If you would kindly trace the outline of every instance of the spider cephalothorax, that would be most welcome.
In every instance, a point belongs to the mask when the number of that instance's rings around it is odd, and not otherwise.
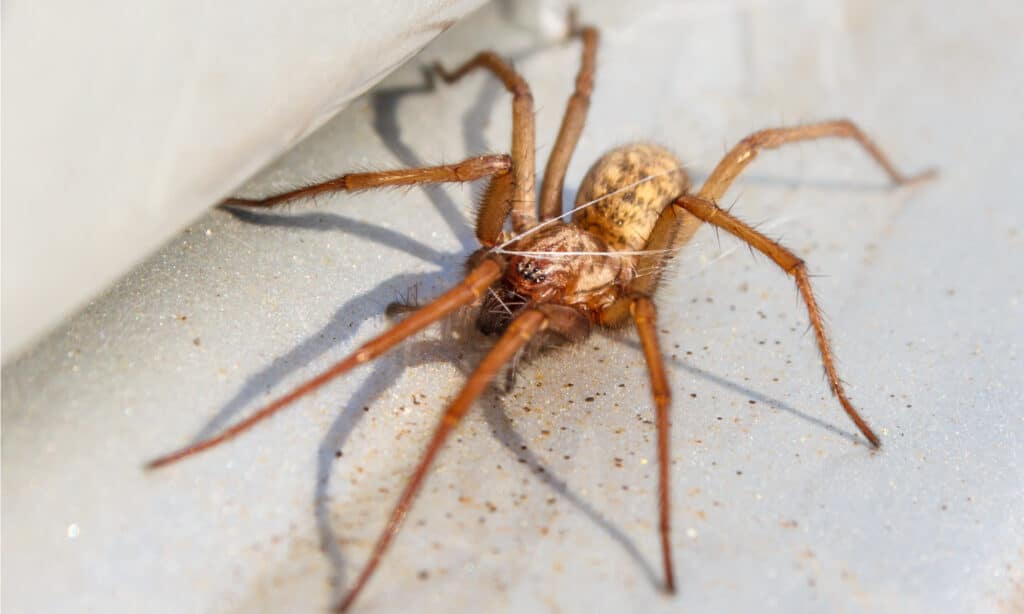
[[[516,242],[509,258],[505,279],[519,294],[535,301],[578,307],[585,310],[596,312],[617,298],[617,290],[629,277],[621,259],[598,237],[572,224],[556,222]]]
[[[629,274],[621,258],[614,254],[602,240],[572,224],[555,221],[517,240],[509,240],[504,276],[491,287],[483,300],[477,320],[477,328],[486,335],[501,334],[523,309],[542,305],[551,312],[557,312],[558,316],[550,318],[549,329],[572,341],[582,339],[589,333],[591,324],[597,321],[600,310],[615,301]],[[470,265],[482,256],[479,251],[470,260]]]
[[[803,260],[716,205],[733,181],[761,150],[823,137],[839,137],[857,141],[897,185],[930,176],[907,177],[898,172],[872,141],[852,121],[840,120],[758,131],[739,142],[711,172],[699,191],[693,194],[681,164],[667,149],[642,143],[615,149],[599,159],[586,175],[571,213],[562,212],[563,181],[569,161],[582,130],[592,91],[598,33],[593,28],[572,26],[570,33],[583,39],[582,65],[546,169],[539,200],[535,188],[535,145],[533,100],[527,82],[495,53],[484,51],[451,73],[436,67],[443,80],[452,82],[479,68],[496,75],[512,95],[513,127],[511,154],[478,156],[457,164],[371,173],[356,173],[261,200],[231,199],[228,204],[261,207],[329,191],[355,191],[377,187],[491,179],[477,215],[476,234],[482,247],[469,257],[464,281],[324,371],[218,435],[152,461],[149,468],[163,466],[223,442],[340,375],[375,358],[417,332],[462,307],[479,305],[478,329],[501,336],[448,407],[355,584],[335,609],[346,610],[368,581],[405,517],[439,449],[495,375],[540,333],[553,332],[570,341],[585,339],[593,326],[611,327],[634,323],[648,367],[656,417],[661,551],[667,593],[675,590],[670,543],[669,448],[670,387],[659,347],[653,296],[666,260],[706,222],[733,234],[767,256],[794,279],[809,316],[831,390],[864,437],[876,448],[880,442],[846,397]]]

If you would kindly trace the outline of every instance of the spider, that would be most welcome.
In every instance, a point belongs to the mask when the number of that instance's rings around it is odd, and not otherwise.
[[[534,107],[531,90],[521,75],[495,52],[483,51],[451,72],[436,63],[432,69],[449,84],[478,69],[492,73],[513,96],[511,154],[483,155],[449,165],[351,174],[261,199],[229,198],[224,205],[265,207],[326,192],[353,192],[375,188],[490,179],[477,214],[475,231],[481,247],[468,257],[464,280],[435,300],[415,310],[384,333],[359,347],[356,351],[219,434],[150,461],[147,469],[162,467],[232,439],[288,405],[356,367],[376,359],[391,348],[458,309],[469,306],[478,307],[477,329],[499,338],[447,408],[354,585],[334,609],[346,612],[367,584],[401,526],[440,448],[499,371],[540,335],[575,342],[585,339],[595,326],[614,328],[633,322],[642,344],[656,413],[659,495],[659,528],[665,592],[676,592],[670,543],[669,418],[670,392],[657,334],[654,295],[667,261],[706,223],[729,232],[767,256],[794,279],[809,316],[830,390],[872,448],[879,448],[880,440],[848,400],[836,369],[834,357],[803,259],[716,205],[734,180],[764,150],[808,140],[835,137],[856,141],[897,186],[933,177],[934,170],[911,176],[900,173],[878,147],[855,123],[844,119],[757,131],[740,141],[718,163],[699,190],[694,191],[681,163],[668,150],[653,144],[632,144],[607,152],[587,172],[572,210],[563,214],[562,194],[566,169],[583,128],[594,86],[598,31],[570,20],[570,36],[582,39],[581,66],[536,198]]]

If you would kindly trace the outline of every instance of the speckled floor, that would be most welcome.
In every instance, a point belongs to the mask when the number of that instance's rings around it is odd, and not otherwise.
[[[681,591],[673,600],[659,594],[653,414],[640,352],[632,334],[603,335],[521,366],[514,391],[486,394],[444,452],[390,554],[358,604],[358,611],[693,611],[1017,611],[1024,606],[1024,485],[1019,448],[1024,432],[1020,356],[1024,333],[1021,143],[1024,51],[1016,42],[1024,20],[1014,3],[993,3],[966,13],[960,2],[658,2],[639,12],[609,1],[588,4],[582,14],[603,30],[593,110],[566,184],[575,185],[601,151],[630,140],[655,140],[674,147],[700,181],[727,146],[758,127],[839,116],[855,118],[907,171],[938,165],[943,173],[934,184],[893,191],[854,145],[822,142],[762,156],[729,195],[737,213],[768,228],[809,261],[854,401],[885,440],[880,453],[867,450],[827,391],[805,317],[788,278],[729,238],[701,229],[658,298],[673,393],[674,545]],[[323,611],[354,578],[439,414],[488,343],[454,324],[436,328],[323,390],[231,444],[157,473],[142,472],[143,461],[220,428],[338,359],[386,326],[383,307],[412,290],[428,299],[456,281],[472,245],[472,188],[450,187],[327,197],[266,213],[211,212],[3,372],[3,608],[5,612],[236,612]],[[435,163],[508,148],[508,96],[482,74],[452,87],[425,88],[420,67],[436,57],[454,63],[487,44],[516,59],[537,99],[538,155],[547,154],[577,67],[578,47],[544,45],[492,6],[463,23],[240,191],[259,195],[346,170]]]

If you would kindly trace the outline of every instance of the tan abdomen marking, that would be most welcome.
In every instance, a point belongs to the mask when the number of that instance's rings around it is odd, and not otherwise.
[[[613,192],[652,176],[657,176],[637,186],[604,199],[574,214],[573,221],[579,227],[601,238],[615,250],[630,251],[643,249],[661,211],[673,200],[685,192],[689,185],[689,180],[678,159],[666,149],[650,144],[632,144],[611,151],[598,160],[590,169],[584,179],[576,198],[576,207],[601,198]]]

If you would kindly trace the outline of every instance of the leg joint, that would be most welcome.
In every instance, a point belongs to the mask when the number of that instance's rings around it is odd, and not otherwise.
[[[785,269],[787,273],[795,276],[799,276],[806,273],[806,268],[805,261],[802,259],[793,255],[787,251],[787,253],[793,258],[793,262],[786,267]]]
[[[509,85],[509,90],[516,99],[527,101],[532,104],[533,100],[533,96],[528,84],[521,79],[517,79],[516,81]]]

